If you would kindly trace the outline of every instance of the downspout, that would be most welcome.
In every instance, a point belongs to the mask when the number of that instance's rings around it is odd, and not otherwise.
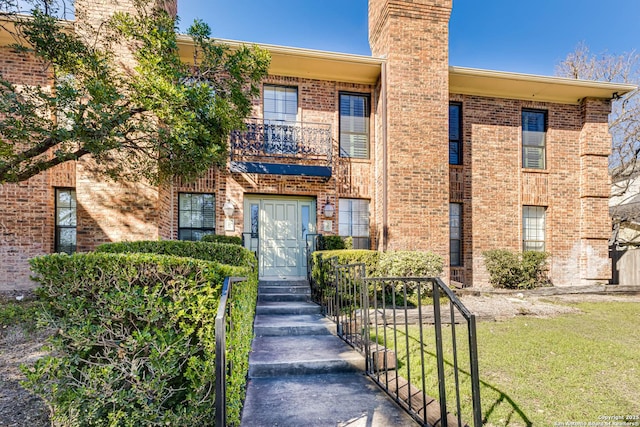
[[[383,189],[382,200],[382,250],[387,252],[388,240],[388,178],[387,167],[388,163],[387,154],[387,95],[386,72],[386,62],[384,62],[381,67],[381,116],[382,120],[381,127],[382,151],[382,185]]]

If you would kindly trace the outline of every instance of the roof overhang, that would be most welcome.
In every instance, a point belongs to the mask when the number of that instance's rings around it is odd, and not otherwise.
[[[269,51],[271,55],[271,63],[268,74],[290,77],[296,77],[352,83],[367,84],[374,84],[378,81],[384,59],[366,56],[331,52],[266,44],[252,43],[221,39],[215,40],[235,48],[244,45],[255,45]],[[193,43],[190,37],[185,35],[178,35],[178,43],[182,60],[189,63],[193,63]]]
[[[449,70],[449,89],[450,93],[490,97],[550,102],[569,104],[579,104],[583,98],[592,98],[609,99],[621,96],[636,89],[637,85],[582,80],[558,77],[552,77],[506,72],[450,66]]]

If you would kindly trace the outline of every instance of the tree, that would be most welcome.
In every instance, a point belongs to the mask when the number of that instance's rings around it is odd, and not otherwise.
[[[640,245],[640,161],[640,92],[636,90],[613,100],[609,126],[612,137],[612,151],[609,161],[609,168],[612,180],[611,213],[613,224],[612,244],[619,244],[626,240]],[[633,52],[616,55],[605,53],[598,55],[592,54],[586,45],[580,43],[574,52],[570,53],[556,68],[556,75],[572,78],[622,83],[640,84],[640,54]],[[621,235],[622,229],[626,234],[625,238]]]
[[[0,74],[0,183],[23,181],[59,164],[89,156],[96,171],[114,179],[135,180],[143,177],[157,183],[178,176],[192,181],[213,165],[224,164],[228,154],[227,139],[230,131],[240,128],[251,111],[251,98],[259,94],[259,84],[267,72],[270,60],[268,52],[255,46],[232,49],[211,39],[209,26],[197,20],[188,30],[194,45],[193,64],[187,65],[180,60],[176,30],[177,19],[152,3],[137,0],[135,14],[119,12],[99,27],[73,25],[54,16],[61,11],[48,0],[31,0],[36,4],[29,16],[21,15],[19,7],[25,0],[0,0],[0,30],[9,32],[15,40],[12,48],[21,54],[36,57],[50,77],[50,86],[25,86]]]

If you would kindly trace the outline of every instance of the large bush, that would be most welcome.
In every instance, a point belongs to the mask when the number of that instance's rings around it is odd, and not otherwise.
[[[214,234],[209,234],[202,237],[201,241],[206,242],[233,244],[242,246],[242,238],[237,236],[230,236]]]
[[[484,252],[485,265],[490,277],[490,283],[496,288],[519,289],[531,289],[549,284],[547,262],[549,254],[545,252],[531,251],[526,251],[519,253],[509,250],[499,249]]]
[[[331,250],[329,251],[317,251],[313,252],[311,261],[312,265],[312,281],[315,286],[321,287],[330,285],[333,275],[331,260],[334,259],[337,264],[345,265],[349,264],[364,263],[367,277],[375,274],[380,256],[380,252],[371,250]]]
[[[38,294],[45,304],[49,320],[58,332],[53,339],[53,355],[39,360],[27,373],[26,386],[46,400],[52,408],[54,421],[63,425],[79,426],[83,425],[106,426],[170,425],[177,426],[212,425],[214,420],[215,348],[214,322],[222,283],[225,276],[250,276],[250,283],[237,286],[238,307],[233,312],[237,317],[254,311],[257,280],[251,267],[232,267],[213,262],[180,257],[149,254],[126,254],[91,253],[71,255],[57,254],[36,258],[31,261],[34,279],[40,283]],[[232,354],[229,359],[241,361],[249,356],[246,344],[242,344],[243,355]],[[228,392],[234,399],[241,399],[243,383]],[[239,410],[231,408],[237,419],[230,425],[239,424]],[[235,335],[228,340],[234,343],[242,338]],[[244,379],[246,371],[232,374]],[[246,320],[238,319],[246,330]]]
[[[99,245],[95,252],[122,253],[150,253],[188,257],[210,261],[215,261],[224,264],[239,266],[249,266],[255,264],[255,257],[252,252],[248,251],[242,247],[235,244],[206,242],[188,241],[165,240],[163,241],[137,241],[110,243]]]
[[[443,273],[443,259],[439,256],[431,252],[415,251],[388,251],[381,254],[376,272],[376,276],[381,277],[436,277]]]

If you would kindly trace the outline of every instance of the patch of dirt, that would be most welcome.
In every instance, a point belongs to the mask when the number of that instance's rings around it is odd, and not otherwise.
[[[521,294],[516,294],[508,296],[504,295],[462,296],[461,300],[471,313],[475,314],[479,320],[506,320],[518,316],[549,317],[565,314],[576,313],[580,312],[577,308],[559,303],[551,302],[551,297],[539,297],[525,296]]]

